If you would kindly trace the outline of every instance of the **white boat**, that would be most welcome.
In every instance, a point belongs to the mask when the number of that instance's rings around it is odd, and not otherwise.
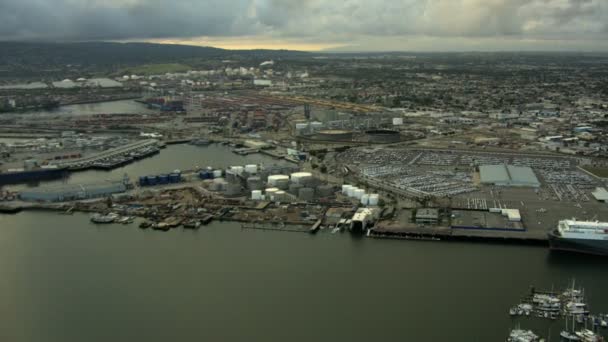
[[[507,338],[507,342],[538,342],[542,341],[539,336],[535,334],[530,330],[517,329],[513,329],[510,333],[509,337]]]
[[[575,334],[580,338],[580,341],[587,342],[602,342],[603,338],[592,331],[587,329],[583,329],[579,331],[578,330]]]
[[[118,217],[118,215],[113,213],[107,214],[108,215],[104,215],[97,213],[96,213],[92,215],[91,220],[94,223],[102,224],[111,223],[115,221]]]
[[[568,332],[569,331],[561,331],[560,333],[560,337],[565,340],[568,341],[580,341],[580,339],[576,334]]]

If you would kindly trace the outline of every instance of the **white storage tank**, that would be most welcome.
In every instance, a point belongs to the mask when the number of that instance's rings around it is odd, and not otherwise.
[[[265,190],[266,198],[272,201],[275,197],[275,194],[281,189],[275,188],[268,188]]]
[[[312,173],[308,172],[297,172],[291,174],[291,180],[292,182],[297,184],[301,184],[308,178],[312,178]]]
[[[369,196],[369,200],[368,204],[371,206],[377,206],[379,202],[379,195],[377,194],[370,194]]]
[[[281,190],[278,190],[274,195],[274,200],[277,201],[285,201],[286,199],[286,192]]]
[[[289,179],[289,176],[285,175],[271,175],[269,176],[268,177],[268,184],[274,187],[276,186],[279,180],[287,181],[288,183]]]
[[[347,195],[348,195],[348,190],[354,186],[351,185],[346,184],[342,185],[342,194]]]
[[[245,171],[250,174],[256,174],[258,170],[258,166],[254,164],[250,164],[245,166]]]
[[[218,170],[214,170],[213,173],[213,177],[216,178],[221,178],[223,174],[223,171],[219,169]]]
[[[362,194],[361,200],[361,204],[364,205],[368,205],[369,203],[369,199],[370,195],[366,194],[364,194],[363,196]]]
[[[356,187],[351,187],[347,189],[347,193],[348,197],[354,197],[355,193],[356,190],[360,190]]]
[[[289,180],[284,179],[280,179],[276,181],[275,187],[276,187],[282,190],[287,190],[289,187]]]
[[[261,190],[253,190],[251,193],[251,199],[254,200],[262,200],[264,199],[264,195],[263,195]]]
[[[240,175],[243,173],[244,169],[244,167],[242,166],[234,166],[230,167],[230,170],[234,172],[235,174]]]
[[[356,189],[358,190],[355,190],[354,194],[354,198],[358,199],[360,200],[365,193],[365,190],[361,189]]]
[[[403,125],[403,118],[393,118],[393,124],[394,126],[398,126]]]

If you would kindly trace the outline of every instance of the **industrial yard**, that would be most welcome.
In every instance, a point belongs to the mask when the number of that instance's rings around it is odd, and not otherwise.
[[[333,232],[348,230],[371,237],[441,240],[506,241],[547,245],[547,233],[562,219],[608,221],[606,180],[600,176],[606,167],[602,146],[603,132],[599,120],[605,107],[586,107],[584,117],[576,106],[557,109],[552,105],[520,106],[517,111],[503,108],[457,110],[448,103],[412,104],[400,96],[388,103],[380,97],[378,89],[366,94],[348,88],[342,79],[315,75],[288,62],[265,61],[257,65],[169,73],[164,75],[115,75],[112,87],[85,88],[101,94],[140,93],[136,101],[120,102],[106,112],[42,114],[7,114],[2,119],[4,135],[18,140],[0,145],[2,208],[57,208],[145,218],[152,225],[169,220],[172,227],[204,218],[239,221],[249,228],[292,231]],[[193,161],[178,168],[168,165],[140,171],[135,165],[163,155],[165,146],[196,146],[203,156],[208,146],[219,146],[234,158],[262,156],[283,164],[238,162],[231,165],[210,165],[193,150]],[[61,97],[68,85],[84,95],[81,81],[71,83],[66,80],[49,84],[47,88],[20,89],[18,94],[51,91]],[[94,170],[114,175],[75,184],[62,180]],[[416,79],[423,88],[437,83]],[[131,170],[139,173],[117,174],[111,170]],[[341,97],[331,86],[349,95]]]

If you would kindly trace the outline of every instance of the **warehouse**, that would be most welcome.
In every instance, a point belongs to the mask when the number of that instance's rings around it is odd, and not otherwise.
[[[109,196],[113,194],[125,192],[127,188],[123,182],[104,182],[102,183],[75,185],[64,185],[55,187],[37,188],[30,190],[25,190],[21,192],[19,196],[21,200],[25,201],[42,202],[56,202],[97,198]]]
[[[533,171],[530,167],[522,167],[510,165],[483,165],[479,167],[481,183],[484,184],[491,184],[499,186],[533,187],[540,187],[540,183]]]

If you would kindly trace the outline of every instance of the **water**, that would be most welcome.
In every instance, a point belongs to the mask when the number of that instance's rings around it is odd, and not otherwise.
[[[558,256],[543,248],[443,242],[395,241],[354,238],[347,234],[306,234],[243,230],[235,223],[215,223],[195,231],[176,229],[166,233],[139,229],[134,225],[94,226],[83,213],[70,216],[47,212],[29,212],[11,216],[0,216],[0,314],[3,318],[0,339],[4,341],[194,341],[252,340],[279,341],[303,340],[332,341],[503,341],[514,324],[506,311],[534,284],[538,287],[565,286],[573,276],[585,289],[594,310],[608,312],[608,278],[605,260],[586,256]],[[550,322],[532,318],[520,318],[522,327],[531,328],[546,336]],[[554,341],[559,331],[556,322],[551,333]]]
[[[176,169],[184,170],[193,169],[197,166],[204,167],[224,168],[235,165],[256,164],[262,164],[266,166],[279,165],[296,165],[282,160],[278,160],[264,154],[252,154],[244,157],[233,153],[231,147],[218,144],[214,144],[207,146],[197,146],[186,144],[169,145],[158,154],[110,171],[96,170],[90,170],[71,173],[67,178],[30,184],[22,184],[10,185],[5,188],[15,191],[37,186],[51,186],[63,184],[83,184],[99,182],[105,180],[121,180],[126,172],[133,181],[140,176],[169,173]]]
[[[142,114],[151,113],[158,113],[158,110],[148,109],[147,106],[132,100],[121,100],[119,101],[101,102],[97,103],[83,104],[62,106],[51,110],[36,110],[15,114],[20,116],[23,115],[49,116],[74,115],[110,114],[138,113]]]

